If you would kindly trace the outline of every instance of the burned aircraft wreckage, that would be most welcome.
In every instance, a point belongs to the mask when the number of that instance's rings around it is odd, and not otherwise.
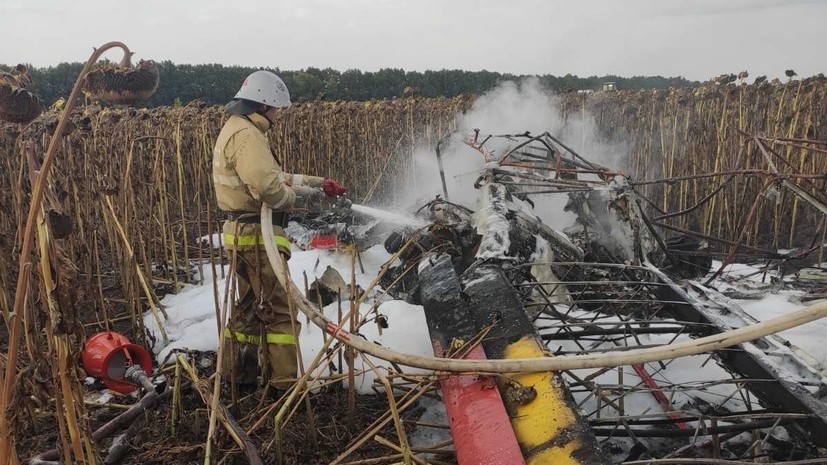
[[[415,212],[428,226],[395,230],[384,242],[385,248],[399,258],[384,275],[381,285],[392,295],[424,306],[436,356],[492,360],[607,352],[671,344],[750,325],[756,321],[731,300],[696,280],[710,272],[712,262],[704,242],[686,234],[667,238],[646,216],[639,195],[624,175],[588,161],[549,134],[492,136],[481,140],[478,132],[462,142],[482,156],[485,164],[474,186],[480,191],[476,211],[450,201],[443,176],[443,194]],[[456,374],[440,381],[459,463],[615,463],[663,457],[713,457],[717,460],[769,457],[777,461],[814,457],[817,449],[827,447],[827,370],[801,350],[774,334],[693,358],[693,364],[665,355],[661,361],[598,369],[580,369],[546,373],[506,373],[492,376]],[[536,214],[534,200],[545,194],[557,194],[567,199],[565,210],[576,215],[575,225],[561,232],[546,225]],[[498,448],[496,461],[487,462],[476,448],[483,444]],[[636,408],[635,396],[657,402],[660,411]],[[363,230],[354,240],[375,241],[376,235]],[[507,147],[496,156],[492,146]],[[698,379],[700,367],[707,379]]]

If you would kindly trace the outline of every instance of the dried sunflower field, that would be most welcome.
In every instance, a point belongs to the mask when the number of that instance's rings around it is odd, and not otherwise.
[[[56,409],[57,425],[68,424],[86,432],[63,446],[79,458],[90,452],[88,415],[79,399],[76,376],[70,369],[86,335],[102,329],[131,327],[135,342],[147,344],[140,317],[149,308],[162,312],[158,296],[202,277],[189,264],[220,259],[198,239],[215,231],[223,217],[215,208],[210,174],[212,146],[224,120],[223,110],[194,103],[181,107],[143,109],[89,106],[73,111],[58,143],[54,165],[47,179],[39,235],[48,230],[54,241],[35,249],[39,258],[25,271],[31,275],[21,346],[14,395],[10,397],[8,422],[19,443],[44,426],[32,420],[31,412],[55,397],[52,380],[62,378],[62,403],[76,408]],[[822,213],[794,189],[800,189],[817,202],[826,200],[827,149],[817,141],[827,134],[827,78],[816,77],[784,83],[763,81],[750,84],[734,79],[713,81],[696,88],[652,91],[621,91],[563,95],[559,100],[564,116],[589,112],[604,139],[626,143],[632,182],[649,201],[646,207],[656,222],[674,230],[690,230],[721,239],[719,251],[734,243],[770,250],[824,243],[827,232]],[[398,194],[398,182],[412,173],[416,148],[434,148],[439,139],[457,127],[458,115],[472,107],[474,97],[430,99],[411,98],[366,102],[313,102],[281,110],[279,121],[269,135],[277,157],[287,171],[329,176],[342,180],[355,200],[380,200],[391,205]],[[8,325],[13,311],[18,261],[34,177],[57,127],[59,113],[51,110],[28,124],[0,123],[0,256],[5,257],[0,268],[0,368],[5,370],[9,346]]]
[[[564,100],[565,112],[578,112],[585,106],[606,138],[625,141],[630,149],[628,164],[636,181],[659,180],[639,187],[640,191],[651,200],[656,219],[669,213],[684,212],[674,226],[734,241],[742,235],[745,244],[770,248],[789,248],[809,245],[817,233],[824,244],[823,214],[780,185],[783,179],[790,180],[822,201],[827,200],[824,193],[827,164],[824,141],[827,137],[827,79],[819,76],[784,83],[758,78],[752,85],[730,74],[694,88],[645,91],[604,92],[588,95],[569,94]],[[753,208],[753,221],[747,221]]]

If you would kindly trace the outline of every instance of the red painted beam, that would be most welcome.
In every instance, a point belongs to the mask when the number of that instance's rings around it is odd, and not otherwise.
[[[459,465],[523,465],[525,462],[495,380],[491,376],[469,375],[450,375],[441,380],[442,394],[447,413]],[[483,349],[478,345],[466,355],[463,359],[486,359]],[[434,353],[440,355],[447,353],[438,341],[433,341]]]
[[[632,367],[653,395],[669,417],[673,419],[681,418],[681,415],[676,412],[673,406],[664,393],[663,393],[654,379],[648,372],[643,364],[633,364]],[[683,421],[679,421],[675,424],[681,429],[687,429],[690,427]]]
[[[495,379],[491,377],[472,374],[446,374],[441,380],[441,387],[457,458],[459,465],[525,465],[525,460]],[[418,276],[421,298],[435,355],[439,357],[450,356],[454,347],[473,340],[478,333],[471,317],[450,256],[445,253],[429,257],[419,265]],[[464,359],[487,359],[483,346],[477,345],[464,355]]]

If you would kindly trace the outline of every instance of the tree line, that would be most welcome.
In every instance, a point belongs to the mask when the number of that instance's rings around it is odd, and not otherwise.
[[[295,103],[324,99],[330,100],[359,101],[407,96],[436,97],[449,97],[466,94],[480,94],[492,88],[502,81],[521,79],[528,76],[486,71],[441,70],[419,72],[393,68],[387,68],[372,72],[352,69],[342,72],[329,68],[322,69],[310,67],[296,71],[272,68],[285,82]],[[259,68],[213,64],[176,64],[170,61],[158,62],[160,73],[160,86],[146,106],[166,106],[186,104],[191,101],[200,100],[210,105],[224,104],[231,99],[246,76]],[[545,75],[536,76],[545,87],[558,92],[600,90],[604,82],[615,82],[618,89],[658,89],[672,87],[684,87],[695,84],[681,77],[644,76],[624,77],[611,75],[582,77],[567,74],[563,76]],[[29,73],[34,81],[33,91],[39,95],[45,104],[50,105],[61,97],[67,98],[82,67],[83,63],[62,63],[55,66],[29,69]],[[0,70],[9,70],[9,66],[0,65]]]

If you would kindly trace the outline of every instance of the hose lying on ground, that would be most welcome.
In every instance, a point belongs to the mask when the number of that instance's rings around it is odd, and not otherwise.
[[[827,302],[814,305],[777,318],[693,340],[650,348],[594,354],[501,360],[466,360],[426,357],[397,352],[352,334],[325,317],[323,313],[310,302],[292,281],[287,279],[283,263],[275,244],[272,225],[272,209],[265,203],[261,213],[261,225],[267,257],[279,280],[285,287],[290,286],[289,294],[294,298],[297,307],[317,326],[343,343],[369,355],[391,362],[417,368],[449,372],[476,372],[499,373],[543,372],[595,368],[606,368],[659,361],[700,354],[733,346],[811,322],[827,316]]]
[[[171,391],[167,390],[163,394],[158,394],[154,386],[140,366],[135,365],[128,368],[125,375],[125,379],[144,388],[145,393],[138,403],[134,404],[127,410],[105,424],[92,433],[92,440],[96,443],[114,434],[120,429],[127,428],[127,432],[116,438],[104,463],[113,464],[118,462],[126,451],[128,443],[130,432],[133,436],[136,432],[132,425],[140,421],[144,414],[157,406],[159,399],[168,396]],[[32,458],[29,465],[61,465],[59,449],[52,449]]]

